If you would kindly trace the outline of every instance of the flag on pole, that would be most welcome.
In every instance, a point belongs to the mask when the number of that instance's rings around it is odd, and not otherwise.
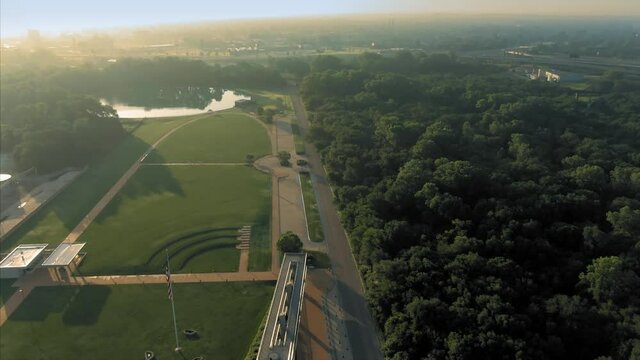
[[[173,301],[173,297],[172,284],[170,271],[168,266],[165,267],[166,273],[166,279],[168,288],[167,291],[168,298]]]
[[[170,266],[168,249],[166,249],[167,258],[167,262],[165,270],[166,272],[166,279],[168,288],[167,291],[168,298],[171,300],[172,311],[173,317],[174,329],[176,344],[175,352],[179,352],[182,350],[179,344],[177,325],[175,310],[174,298],[173,294],[171,277],[170,270]]]

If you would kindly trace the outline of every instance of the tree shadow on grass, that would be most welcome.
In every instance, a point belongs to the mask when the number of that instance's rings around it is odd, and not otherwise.
[[[141,166],[134,175],[130,178],[125,186],[114,197],[95,220],[98,224],[109,217],[117,214],[120,207],[125,200],[147,197],[157,194],[169,193],[169,194],[185,198],[186,194],[179,180],[175,178],[169,167],[158,165],[152,165],[148,166]]]
[[[25,299],[21,305],[11,316],[10,320],[15,321],[43,321],[51,314],[58,313],[62,313],[70,300],[78,289],[77,287],[65,286],[63,287],[42,287],[34,289]]]
[[[111,287],[105,286],[82,286],[71,301],[63,315],[62,320],[64,324],[73,326],[90,325],[97,323],[100,315],[112,291]]]
[[[150,144],[131,134],[127,134],[122,141],[115,146],[113,150],[92,162],[86,172],[78,178],[64,190],[47,204],[0,243],[0,248],[4,251],[14,246],[35,229],[44,229],[47,225],[47,217],[53,212],[57,218],[61,221],[66,229],[64,236],[73,229],[130,167],[149,149]],[[154,192],[168,191],[184,197],[184,192],[177,181],[166,167],[157,166],[155,177],[144,179],[143,185],[147,187],[143,193],[131,191],[125,195],[129,197],[144,196]],[[118,194],[104,211],[117,211],[120,196]],[[51,238],[50,242],[57,243],[63,240],[63,238]]]
[[[13,321],[21,321],[40,322],[45,320],[49,315],[57,313],[62,313],[62,319],[64,324],[71,325],[90,325],[96,323],[101,312],[111,292],[110,288],[106,286],[58,286],[56,287],[40,287],[33,290],[25,299],[23,303],[12,315],[10,319]]]

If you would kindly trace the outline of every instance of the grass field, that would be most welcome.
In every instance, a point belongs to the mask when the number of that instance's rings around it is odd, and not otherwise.
[[[319,212],[317,206],[316,198],[313,189],[310,176],[308,173],[300,173],[300,181],[303,194],[308,227],[310,240],[315,242],[319,242],[323,241],[324,237]]]
[[[159,145],[144,161],[149,162],[184,162],[239,163],[244,162],[247,154],[253,155],[257,158],[270,153],[271,149],[270,140],[264,127],[251,117],[237,110],[232,110],[216,114],[186,126],[177,131]]]
[[[128,359],[142,359],[145,350],[154,350],[157,359],[191,359],[202,354],[206,359],[229,360],[243,359],[267,310],[273,291],[273,284],[261,282],[256,283],[227,283],[175,284],[174,289],[178,331],[188,328],[197,330],[201,336],[200,340],[188,341],[180,334],[183,355],[177,354],[173,351],[175,344],[170,302],[167,298],[165,285],[121,285],[117,286],[49,287],[37,288],[1,328],[0,345],[0,359],[79,359],[84,358],[97,360]]]
[[[88,254],[79,270],[84,274],[116,274],[161,273],[165,248],[169,248],[175,272],[215,272],[238,271],[239,250],[235,249],[238,228],[244,225],[253,225],[252,238],[261,239],[262,234],[270,234],[271,198],[270,177],[248,166],[168,166],[153,165],[141,167],[120,192],[88,228],[78,241],[87,243],[85,250]],[[260,256],[260,251],[254,254],[252,242],[249,257]],[[270,252],[263,255],[270,263]]]
[[[287,111],[285,112],[292,111],[292,107],[291,103],[290,96],[278,91],[258,90],[241,90],[240,92],[244,94],[251,96],[251,99],[261,106],[266,109],[270,108],[277,111],[275,112]]]
[[[147,120],[130,135],[126,136],[113,150],[93,163],[85,173],[54,199],[41,209],[0,244],[0,248],[5,251],[19,243],[48,243],[52,245],[60,243],[96,203],[133,163],[147,150],[149,146],[172,128],[189,119],[187,116],[180,118],[154,119]]]

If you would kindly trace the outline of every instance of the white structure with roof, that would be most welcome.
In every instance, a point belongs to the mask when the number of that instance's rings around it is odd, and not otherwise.
[[[291,360],[295,359],[298,332],[301,310],[303,301],[307,267],[307,253],[285,253],[279,275],[257,356],[257,360]]]
[[[11,252],[0,261],[0,278],[17,278],[22,276],[23,274],[37,266],[39,261],[42,257],[44,251],[48,244],[22,244],[13,249]]]
[[[85,245],[85,243],[61,243],[45,260],[42,264],[43,267],[48,268],[50,274],[53,280],[62,281],[66,281],[77,268],[82,255],[80,252]]]

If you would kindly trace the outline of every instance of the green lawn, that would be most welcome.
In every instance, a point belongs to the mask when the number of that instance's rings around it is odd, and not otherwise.
[[[148,149],[149,145],[154,142],[171,129],[190,118],[187,117],[178,118],[156,119],[145,120],[144,124],[135,130],[132,135],[128,135],[109,153],[94,162],[86,172],[66,189],[22,225],[0,244],[0,250],[5,251],[18,244],[25,243],[47,243],[54,245],[60,243],[96,203],[133,163]]]
[[[216,114],[188,125],[177,131],[159,145],[157,149],[147,157],[146,162],[202,162],[223,163],[244,162],[247,154],[253,154],[256,158],[271,153],[271,147],[270,140],[264,127],[251,117],[237,110],[233,110]]]
[[[261,90],[240,90],[241,93],[249,95],[254,102],[266,109],[271,108],[277,112],[286,111],[291,111],[292,109],[291,101],[289,95],[277,91]]]
[[[151,285],[89,286],[77,287],[68,286],[36,288],[21,306],[1,328],[0,345],[0,359],[90,359],[101,360],[124,359],[142,359],[145,350],[154,350],[157,359],[191,359],[202,354],[206,359],[229,360],[239,360],[245,355],[269,306],[274,284],[261,282],[252,283],[226,283],[174,284],[176,312],[179,332],[186,328],[196,329],[202,338],[190,342],[179,333],[183,351],[182,355],[174,353],[175,343],[170,304],[165,284]]]
[[[235,249],[238,228],[244,225],[252,225],[252,241],[260,241],[270,233],[271,197],[270,176],[247,166],[172,166],[150,165],[142,166],[77,241],[88,242],[84,250],[88,253],[79,271],[84,274],[116,274],[159,273],[163,270],[164,249],[168,248],[172,258],[172,266],[176,272],[215,272],[238,271],[239,250]],[[270,267],[270,251],[259,252],[260,245],[251,243],[250,262],[262,264],[264,271]]]
[[[0,306],[2,306],[7,299],[8,299],[16,292],[17,288],[12,286],[16,279],[0,279]]]
[[[310,176],[308,173],[300,173],[300,178],[304,200],[306,214],[310,240],[316,242],[321,242],[324,238],[320,216],[317,206],[316,198],[313,189]]]

